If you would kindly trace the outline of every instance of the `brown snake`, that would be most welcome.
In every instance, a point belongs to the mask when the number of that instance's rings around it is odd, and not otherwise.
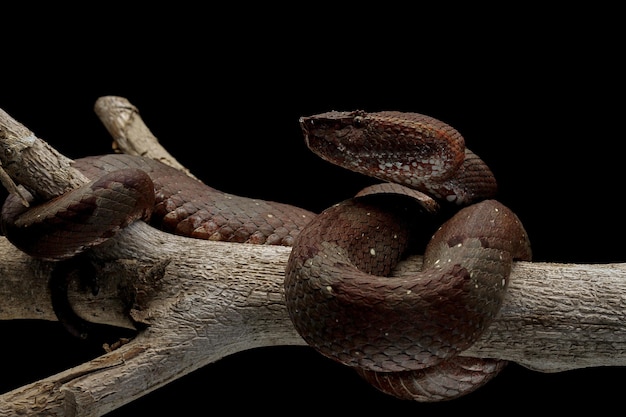
[[[350,169],[428,193],[438,199],[463,205],[478,202],[463,208],[435,232],[425,250],[422,271],[409,276],[389,277],[395,265],[412,246],[418,217],[414,192],[395,186],[396,197],[383,200],[370,189],[362,196],[347,200],[325,210],[309,223],[297,237],[287,265],[285,283],[287,309],[297,330],[307,343],[323,354],[339,362],[356,368],[361,375],[379,389],[395,396],[422,401],[435,401],[455,398],[474,390],[495,376],[504,365],[502,361],[456,356],[475,342],[497,314],[504,296],[513,259],[530,260],[531,251],[525,230],[514,213],[492,198],[497,188],[491,170],[474,154],[465,148],[462,136],[450,126],[430,117],[413,113],[383,112],[369,114],[358,112],[332,112],[300,119],[307,145],[324,159]],[[416,201],[428,211],[434,210],[427,197],[418,197]]]
[[[67,259],[106,240],[132,221],[143,219],[168,232],[199,238],[247,243],[293,245],[286,272],[285,286],[287,310],[298,332],[309,344],[328,357],[353,367],[376,387],[397,397],[428,401],[451,399],[470,392],[494,376],[504,366],[502,361],[457,356],[480,336],[499,310],[513,259],[530,259],[530,247],[524,229],[513,212],[492,198],[496,188],[492,173],[478,157],[465,148],[462,136],[453,128],[433,118],[413,113],[330,112],[300,119],[308,147],[327,161],[389,182],[371,188],[318,214],[284,204],[251,199],[220,192],[154,160],[124,155],[109,155],[79,159],[75,166],[93,180],[89,185],[27,210],[13,197],[8,198],[2,209],[2,231],[12,243],[30,255],[46,259]],[[386,277],[414,243],[420,212],[435,211],[438,205],[429,195],[440,201],[466,205],[436,232],[424,252],[423,271],[413,276]]]

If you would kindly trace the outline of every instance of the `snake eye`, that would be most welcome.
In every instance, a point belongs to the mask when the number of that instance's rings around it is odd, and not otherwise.
[[[358,115],[360,116],[355,116],[353,119],[353,123],[355,127],[361,127],[363,124],[364,119],[363,116],[362,116]]]

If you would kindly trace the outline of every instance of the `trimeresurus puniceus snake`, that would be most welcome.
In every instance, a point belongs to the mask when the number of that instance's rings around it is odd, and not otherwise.
[[[94,182],[28,210],[15,198],[8,198],[2,209],[2,231],[13,244],[32,256],[47,259],[66,259],[102,242],[133,221],[141,219],[170,232],[191,237],[247,243],[293,245],[285,276],[286,307],[298,333],[312,346],[325,355],[357,369],[362,376],[383,391],[399,397],[427,401],[451,399],[476,389],[499,371],[505,362],[457,356],[477,339],[499,310],[513,259],[531,259],[530,246],[523,227],[513,212],[492,198],[497,186],[488,166],[464,146],[464,139],[455,129],[435,119],[415,113],[355,111],[326,113],[300,119],[308,147],[324,159],[349,169],[387,181],[318,214],[294,206],[225,194],[154,160],[126,155],[109,155],[77,159],[74,164]],[[466,205],[435,233],[425,250],[423,271],[413,276],[385,277],[413,245],[421,212],[436,211],[435,203]]]

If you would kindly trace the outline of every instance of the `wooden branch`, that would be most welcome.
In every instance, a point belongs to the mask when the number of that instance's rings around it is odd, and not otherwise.
[[[158,160],[179,170],[194,178],[193,174],[160,145],[158,140],[152,133],[140,117],[138,109],[125,98],[116,96],[102,96],[95,102],[94,110],[107,130],[113,138],[113,149],[130,155],[143,156]]]
[[[79,171],[71,167],[71,160],[58,152],[42,140],[38,138],[27,128],[15,120],[0,108],[0,167],[9,178],[4,177],[3,185],[10,179],[15,183],[21,184],[36,197],[47,200],[62,194],[87,182],[87,178]],[[9,192],[17,192],[15,188],[9,184]]]
[[[102,266],[99,272],[102,288],[97,296],[74,284],[70,292],[71,303],[79,314],[90,321],[132,329],[136,322],[148,325],[132,341],[87,363],[0,395],[0,416],[21,413],[59,415],[103,415],[192,371],[233,353],[257,347],[283,345],[305,345],[295,331],[286,312],[283,295],[283,276],[290,249],[285,247],[225,243],[190,239],[163,233],[142,222],[136,222],[94,251],[92,255]],[[508,292],[499,316],[479,341],[462,355],[507,359],[538,371],[553,372],[586,367],[626,365],[626,264],[586,265],[519,262],[514,265]],[[22,255],[4,239],[0,239],[0,319],[33,318],[55,320],[49,301],[47,286],[51,265]],[[55,151],[44,145],[29,149],[39,140],[26,130],[12,129],[13,134],[2,133],[3,141],[30,137],[19,161],[7,165],[8,158],[0,156],[4,169],[16,163],[29,165],[29,159],[50,160],[44,154]],[[142,294],[131,311],[131,322],[119,295],[119,288],[127,286]],[[55,164],[62,190],[73,177],[71,164]],[[420,267],[420,257],[402,262],[395,274],[409,273]],[[122,116],[132,125],[141,121],[133,106],[117,106],[122,115],[128,108],[134,109],[132,117]],[[15,126],[13,122],[0,112],[0,126]],[[128,135],[137,130],[127,127],[112,136]],[[114,125],[117,115],[113,110],[106,112]],[[28,186],[37,192],[37,182]]]

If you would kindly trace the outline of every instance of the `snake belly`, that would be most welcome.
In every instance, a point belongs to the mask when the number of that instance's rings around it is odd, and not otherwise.
[[[297,330],[307,343],[326,356],[351,367],[380,390],[399,397],[423,401],[436,401],[452,399],[474,390],[497,374],[506,362],[488,359],[458,357],[460,353],[475,342],[498,313],[506,289],[513,260],[531,258],[530,245],[525,230],[515,214],[492,197],[496,190],[494,176],[480,159],[465,148],[463,138],[451,127],[427,116],[394,112],[368,113],[358,112],[332,112],[300,119],[308,146],[322,158],[350,169],[402,185],[393,197],[380,202],[380,196],[369,194],[347,200],[325,210],[303,229],[296,239],[286,268],[285,287],[287,310]],[[411,276],[389,277],[390,273],[411,247],[420,226],[416,221],[424,200],[416,201],[411,193],[401,191],[406,186],[427,193],[442,201],[465,205],[436,231],[426,247],[422,271]]]

